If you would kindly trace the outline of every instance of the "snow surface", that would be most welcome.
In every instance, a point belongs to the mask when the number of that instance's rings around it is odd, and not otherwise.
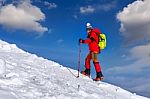
[[[127,91],[119,87],[103,82],[95,82],[93,81],[89,78],[82,75],[81,74],[79,78],[74,77],[70,72],[70,71],[77,75],[77,71],[75,70],[69,69],[55,62],[37,56],[33,54],[31,54],[20,49],[14,44],[8,44],[8,43],[1,40],[0,41],[0,99],[148,99],[148,98],[136,95],[134,92],[134,94]]]

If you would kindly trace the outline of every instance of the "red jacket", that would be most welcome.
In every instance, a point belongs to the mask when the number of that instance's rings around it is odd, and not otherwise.
[[[100,50],[100,49],[98,45],[99,39],[98,34],[102,33],[101,32],[98,28],[94,28],[88,35],[87,39],[83,41],[85,42],[84,43],[88,44],[89,48],[90,51],[93,52],[98,52],[99,54]]]

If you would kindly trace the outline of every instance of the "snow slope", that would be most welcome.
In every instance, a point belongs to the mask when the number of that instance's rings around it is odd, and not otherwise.
[[[148,98],[136,95],[129,92],[116,86],[103,82],[95,82],[91,80],[91,79],[81,75],[78,79],[72,75],[69,70],[71,70],[74,74],[78,75],[76,70],[69,69],[59,64],[52,61],[50,61],[41,57],[37,57],[37,56],[24,51],[18,48],[13,44],[9,44],[5,42],[0,40],[0,99],[148,99]]]

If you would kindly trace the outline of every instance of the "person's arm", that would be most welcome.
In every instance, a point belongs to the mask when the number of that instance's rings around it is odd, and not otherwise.
[[[90,43],[94,41],[94,38],[92,37],[89,38],[84,40],[83,39],[82,43],[86,43],[86,44]]]
[[[93,32],[90,36],[88,35],[87,39],[84,40],[82,39],[79,40],[80,43],[86,43],[87,44],[92,42],[95,41],[94,36],[95,38],[95,34]]]
[[[88,38],[84,40],[80,39],[79,42],[82,43],[88,44],[89,43],[93,42],[95,39],[93,37],[89,37],[91,38]]]

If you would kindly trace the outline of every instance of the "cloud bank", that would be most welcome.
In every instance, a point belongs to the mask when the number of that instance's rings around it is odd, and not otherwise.
[[[130,4],[117,14],[117,18],[120,22],[120,27],[121,25],[120,30],[121,34],[125,39],[126,43],[131,44],[135,42],[137,42],[145,40],[149,40],[150,36],[150,0],[138,0],[136,1],[131,4]]]
[[[33,5],[28,1],[24,2],[22,2],[17,5],[9,4],[1,7],[0,12],[0,24],[5,27],[8,28],[13,29],[17,29],[24,30],[30,32],[35,32],[39,34],[40,35],[41,35],[45,32],[49,30],[48,29],[47,27],[43,27],[39,22],[45,20],[45,14],[40,10],[41,9]]]

